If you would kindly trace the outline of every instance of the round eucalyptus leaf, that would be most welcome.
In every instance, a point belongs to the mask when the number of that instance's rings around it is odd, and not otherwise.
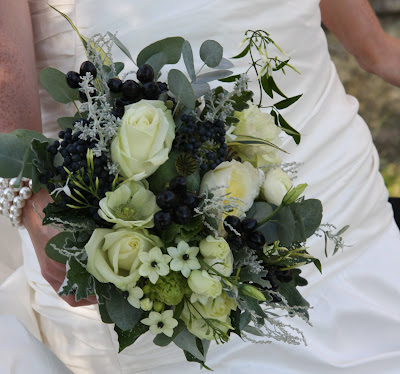
[[[180,37],[169,37],[151,44],[143,49],[139,54],[137,58],[137,65],[140,66],[144,64],[148,61],[150,57],[160,52],[164,52],[168,57],[168,64],[176,64],[179,60],[181,56],[183,41],[184,43],[184,39]]]
[[[217,67],[220,63],[222,59],[223,53],[223,47],[217,42],[213,40],[207,40],[201,45],[200,50],[200,56],[203,62],[209,67],[213,68]]]
[[[74,101],[78,99],[79,90],[70,88],[67,83],[65,74],[58,70],[50,67],[49,67],[42,70],[40,74],[40,81],[43,87],[50,95],[54,100],[60,103],[66,104]]]
[[[231,75],[233,71],[227,70],[217,70],[209,72],[199,75],[196,79],[196,83],[204,83],[225,78]]]
[[[168,83],[169,89],[175,97],[177,101],[181,103],[190,109],[194,109],[196,100],[191,83],[189,81],[184,74],[180,71],[176,69],[171,69],[168,75]]]
[[[182,46],[182,54],[187,71],[192,82],[196,82],[196,77],[193,59],[193,54],[192,49],[190,43],[186,40],[185,40]]]

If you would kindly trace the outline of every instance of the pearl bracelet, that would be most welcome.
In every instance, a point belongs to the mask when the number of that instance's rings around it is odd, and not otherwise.
[[[22,227],[22,209],[25,205],[27,200],[32,196],[32,181],[24,177],[19,187],[13,187],[17,182],[17,178],[13,178],[9,179],[5,178],[0,178],[0,214],[8,217],[14,227]]]

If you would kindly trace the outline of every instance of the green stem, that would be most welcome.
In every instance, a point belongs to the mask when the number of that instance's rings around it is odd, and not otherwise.
[[[284,206],[285,205],[281,204],[269,215],[262,220],[263,221],[258,222],[257,227],[258,227],[267,222],[279,212]]]

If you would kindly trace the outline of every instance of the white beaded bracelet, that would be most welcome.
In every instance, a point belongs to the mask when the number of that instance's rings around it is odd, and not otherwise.
[[[9,179],[5,178],[0,178],[0,214],[8,217],[14,227],[22,227],[22,210],[25,205],[27,200],[32,196],[32,181],[24,177],[19,187],[13,187],[17,182],[17,178],[13,178]]]

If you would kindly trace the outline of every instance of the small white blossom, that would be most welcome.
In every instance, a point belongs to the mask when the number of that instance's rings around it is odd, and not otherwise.
[[[66,182],[64,186],[65,187],[60,187],[53,190],[50,194],[51,195],[53,195],[55,192],[55,197],[57,197],[59,193],[64,192],[67,196],[71,196],[71,192],[69,187],[68,185],[69,179],[69,177],[68,177]]]
[[[173,334],[173,330],[178,324],[177,320],[173,318],[173,310],[167,310],[162,313],[154,312],[150,312],[149,317],[142,320],[142,324],[149,326],[149,330],[153,335],[157,335],[162,333],[171,338]]]
[[[162,253],[161,249],[157,247],[153,247],[149,252],[143,252],[139,253],[139,258],[142,263],[139,269],[139,274],[144,277],[148,277],[153,284],[155,284],[160,276],[166,276],[169,272],[169,268],[168,264],[171,260],[171,257]]]
[[[170,268],[174,271],[181,271],[182,275],[188,278],[192,270],[198,270],[201,266],[196,256],[198,255],[199,249],[198,247],[190,247],[189,244],[181,240],[177,246],[178,247],[169,247],[167,250],[172,259],[170,264]]]
[[[129,294],[127,301],[134,307],[139,309],[141,305],[140,300],[143,296],[144,294],[142,289],[138,287],[132,287],[132,288],[128,290]]]
[[[140,306],[143,311],[150,311],[153,307],[153,301],[151,299],[147,298],[140,300]]]

